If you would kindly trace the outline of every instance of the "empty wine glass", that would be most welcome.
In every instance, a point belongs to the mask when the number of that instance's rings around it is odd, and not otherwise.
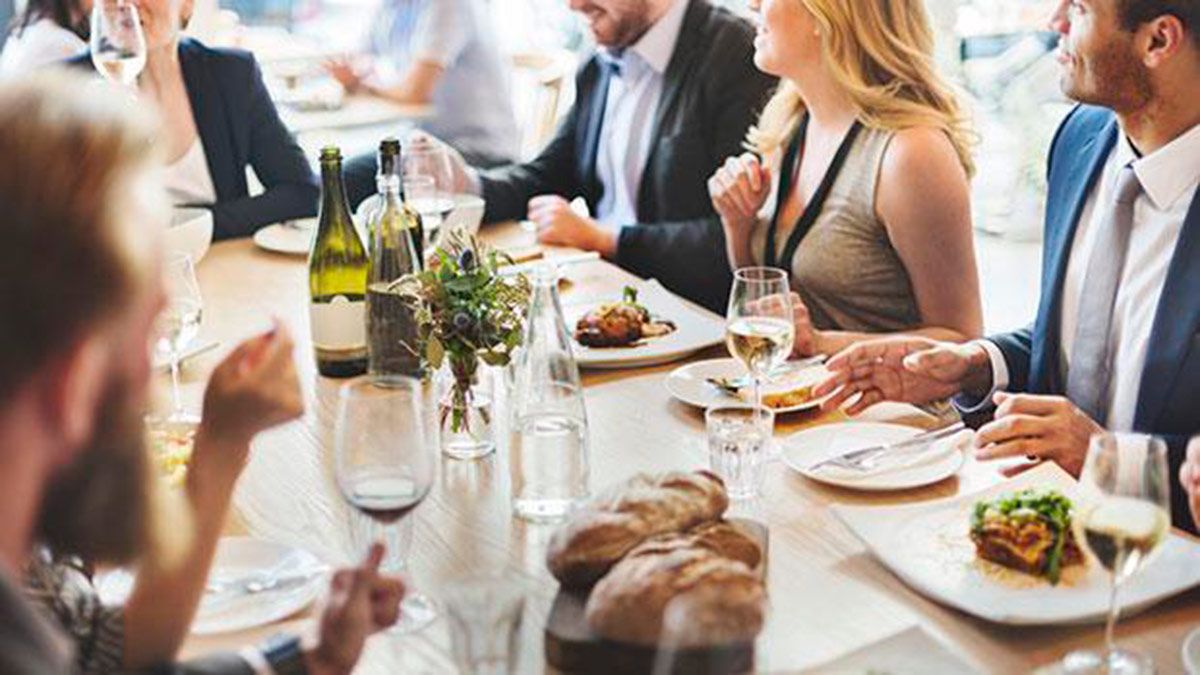
[[[765,267],[749,267],[736,270],[728,307],[726,326],[726,341],[729,352],[746,366],[753,382],[754,407],[762,407],[761,387],[771,371],[784,363],[792,350],[795,332],[793,320],[788,275],[781,269]]]
[[[439,144],[410,142],[405,148],[403,154],[403,177],[406,193],[406,199],[420,215],[427,235],[431,240],[445,219],[454,210],[454,175],[453,166],[446,148]],[[433,184],[413,194],[409,193],[409,184],[418,177],[428,177]]]
[[[164,280],[167,296],[167,303],[157,319],[157,339],[156,350],[169,359],[171,378],[172,410],[163,421],[171,426],[194,425],[200,421],[198,417],[185,411],[181,400],[179,382],[182,353],[199,333],[202,311],[202,301],[192,258],[187,255],[179,255],[169,259],[164,268]]]
[[[426,437],[426,394],[421,381],[414,378],[394,378],[385,389],[364,378],[347,383],[340,388],[334,432],[335,475],[340,492],[349,505],[382,528],[395,529],[399,520],[414,510],[428,494],[434,481],[436,448]],[[390,632],[409,633],[422,629],[436,618],[438,613],[433,601],[409,587],[400,609],[400,619]],[[404,560],[405,552],[397,552],[388,559]],[[399,541],[399,537],[386,537],[392,541]]]
[[[131,87],[145,66],[147,49],[138,11],[135,5],[125,0],[98,0],[94,5],[91,17],[90,50],[94,66],[109,81]]]
[[[1105,651],[1084,650],[1070,653],[1062,660],[1063,669],[1069,673],[1102,673],[1136,675],[1155,672],[1153,661],[1147,656],[1118,648],[1114,638],[1114,629],[1119,616],[1118,592],[1122,584],[1148,563],[1165,540],[1170,526],[1170,472],[1168,468],[1166,444],[1160,439],[1144,435],[1100,433],[1092,437],[1080,480],[1080,493],[1072,523],[1076,539],[1097,563],[1110,572],[1111,585],[1110,606],[1105,632]]]

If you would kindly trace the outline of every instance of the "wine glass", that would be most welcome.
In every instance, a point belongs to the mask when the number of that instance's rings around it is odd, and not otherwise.
[[[131,87],[145,66],[147,49],[138,11],[135,5],[125,0],[98,0],[94,5],[91,17],[90,51],[94,66],[109,81]]]
[[[754,407],[762,408],[761,386],[772,371],[784,363],[792,350],[795,332],[793,321],[788,275],[781,269],[765,267],[749,267],[736,270],[728,307],[726,325],[726,342],[730,353],[745,365],[753,382]]]
[[[1147,656],[1118,648],[1114,639],[1114,630],[1119,614],[1118,592],[1122,584],[1150,561],[1165,539],[1170,526],[1169,497],[1170,474],[1167,459],[1167,447],[1161,439],[1143,435],[1102,433],[1092,436],[1080,481],[1081,492],[1073,519],[1074,535],[1092,559],[1110,572],[1111,585],[1110,606],[1106,626],[1104,651],[1081,650],[1070,653],[1063,660],[1063,669],[1069,673],[1100,672],[1132,674],[1154,673],[1154,662]]]
[[[454,172],[450,157],[445,147],[439,144],[426,142],[422,143],[413,142],[406,146],[403,153],[403,178],[406,188],[406,199],[420,215],[427,235],[432,242],[446,217],[454,210]],[[418,194],[407,194],[408,186],[417,177],[427,177],[432,180],[432,185]]]
[[[164,268],[164,281],[167,297],[167,304],[157,318],[157,336],[156,350],[168,358],[170,365],[172,410],[163,421],[170,426],[193,426],[199,422],[198,417],[184,410],[180,395],[180,364],[183,351],[199,333],[203,305],[192,259],[189,255],[183,254],[169,258]]]
[[[380,528],[394,533],[400,520],[415,509],[430,491],[434,479],[435,446],[426,437],[426,414],[425,391],[421,381],[414,378],[394,378],[385,389],[368,378],[361,378],[340,387],[334,433],[336,482],[343,497],[349,505]],[[437,617],[436,607],[430,599],[410,588],[401,604],[400,619],[391,631],[395,633],[410,633],[422,629]],[[390,551],[389,560],[401,561],[385,571],[399,572],[407,551]],[[395,545],[400,537],[386,536]]]

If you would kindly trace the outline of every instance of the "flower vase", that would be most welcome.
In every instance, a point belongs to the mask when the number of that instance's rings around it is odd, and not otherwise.
[[[442,393],[439,399],[439,416],[440,446],[443,453],[451,458],[467,460],[481,458],[495,451],[495,428],[496,420],[494,404],[492,375],[489,369],[481,368],[468,376],[456,377],[453,366],[441,370]]]

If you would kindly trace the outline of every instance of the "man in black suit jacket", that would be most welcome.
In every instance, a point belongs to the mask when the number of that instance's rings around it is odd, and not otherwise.
[[[739,154],[746,133],[775,83],[753,65],[753,29],[748,22],[703,0],[573,0],[571,7],[586,16],[600,49],[581,66],[576,77],[577,99],[551,143],[531,162],[476,173],[460,163],[462,186],[475,189],[486,199],[485,223],[527,217],[539,225],[539,241],[595,250],[639,276],[656,278],[670,289],[723,313],[731,279],[720,222],[715,218],[705,181],[727,156]],[[592,217],[581,216],[569,208],[568,199],[585,198]],[[646,85],[646,66],[656,70],[659,79]],[[632,105],[637,111],[623,115],[621,105]]]

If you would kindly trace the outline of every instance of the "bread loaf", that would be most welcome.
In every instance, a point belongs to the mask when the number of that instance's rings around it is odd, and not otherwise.
[[[728,506],[728,496],[720,479],[706,470],[692,473],[674,472],[654,476],[640,475],[597,496],[551,538],[547,555],[547,564],[552,574],[567,588],[585,587],[595,582],[637,545],[659,534],[684,531],[701,524],[718,520]]]
[[[674,647],[696,647],[751,642],[762,628],[765,594],[761,577],[754,571],[762,556],[757,544],[728,524],[720,523],[689,533],[664,536],[647,541],[633,550],[594,586],[586,606],[586,619],[589,626],[598,635],[611,640],[646,645],[658,645],[664,638]],[[674,613],[671,635],[663,636],[663,620],[669,607]]]

